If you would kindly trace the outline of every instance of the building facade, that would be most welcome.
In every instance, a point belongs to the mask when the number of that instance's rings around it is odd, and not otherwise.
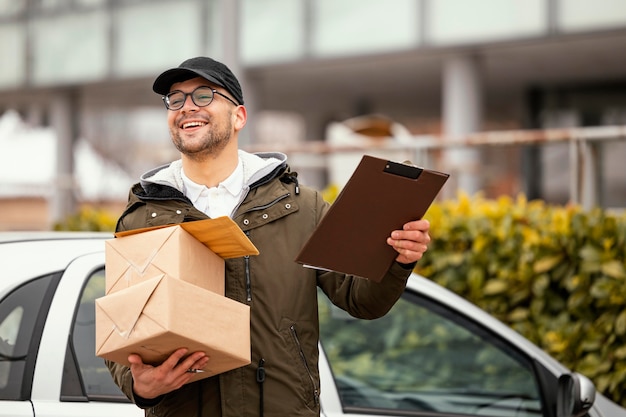
[[[446,141],[462,140],[474,132],[577,127],[626,124],[626,5],[622,0],[121,0],[0,0],[0,112],[15,109],[32,125],[52,126],[58,135],[58,175],[72,175],[72,145],[79,136],[95,144],[105,157],[113,159],[135,176],[149,166],[177,157],[169,142],[161,99],[151,91],[151,82],[158,73],[196,55],[209,55],[227,63],[240,78],[251,117],[242,145],[294,144],[326,139],[330,124],[366,114],[382,114],[405,126],[416,138],[430,135]],[[494,193],[518,191],[559,203],[567,201],[567,178],[572,175],[566,143],[545,145],[481,149],[463,148],[447,151],[442,166],[454,174],[453,186],[471,192],[487,189]],[[626,155],[624,140],[620,137],[599,147],[602,189],[598,202],[604,206],[626,206],[626,175],[621,161]],[[54,211],[57,215],[72,209],[71,190],[59,186]],[[322,187],[324,179],[310,177]]]

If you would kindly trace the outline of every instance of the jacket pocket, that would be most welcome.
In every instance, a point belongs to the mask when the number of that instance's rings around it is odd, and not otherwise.
[[[296,353],[298,362],[301,368],[301,373],[303,373],[303,383],[306,388],[307,395],[305,399],[308,405],[312,403],[315,407],[319,406],[320,400],[319,395],[320,397],[318,382],[313,373],[299,338],[298,335],[295,323],[289,326],[289,331]]]

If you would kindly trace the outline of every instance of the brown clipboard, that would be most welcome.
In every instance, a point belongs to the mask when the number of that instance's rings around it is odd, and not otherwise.
[[[386,241],[392,231],[401,229],[405,223],[422,218],[449,177],[449,174],[365,155],[333,204],[296,257],[296,262],[314,268],[334,271],[366,278],[379,283],[393,263],[398,254]]]

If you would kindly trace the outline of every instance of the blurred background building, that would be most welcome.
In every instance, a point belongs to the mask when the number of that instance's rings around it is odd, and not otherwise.
[[[306,182],[320,188],[336,180],[331,159],[344,147],[358,154],[380,152],[380,146],[407,153],[414,162],[452,173],[452,181],[445,186],[448,197],[460,189],[494,196],[520,193],[555,203],[578,202],[612,208],[626,207],[626,129],[626,1],[620,0],[93,0],[0,0],[0,146],[3,167],[0,171],[1,230],[15,228],[44,228],[86,202],[121,209],[129,186],[144,170],[178,157],[169,140],[163,103],[150,89],[155,75],[195,55],[209,55],[228,64],[241,80],[250,117],[242,139],[243,148],[287,151]],[[365,121],[375,129],[353,129],[355,123]],[[42,208],[35,222],[26,207]],[[350,136],[353,140],[333,140],[334,135]],[[383,130],[374,128],[385,120],[390,123]],[[393,135],[401,127],[401,140]]]

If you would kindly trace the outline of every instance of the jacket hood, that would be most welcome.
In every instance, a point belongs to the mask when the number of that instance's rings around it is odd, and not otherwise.
[[[273,173],[281,172],[287,166],[287,157],[285,154],[278,152],[249,153],[239,149],[239,157],[242,163],[244,174],[244,184],[248,188],[261,179],[274,177]],[[180,191],[183,192],[182,167],[182,160],[180,159],[145,172],[140,178],[141,185],[145,189],[152,184],[166,185],[175,188]]]

